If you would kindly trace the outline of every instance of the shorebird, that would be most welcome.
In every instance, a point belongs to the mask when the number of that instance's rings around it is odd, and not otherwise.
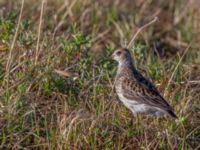
[[[116,50],[112,55],[113,59],[117,61],[118,62],[118,66],[116,78],[115,83],[115,89],[118,96],[120,100],[126,107],[132,111],[134,115],[140,114],[144,114],[150,116],[160,117],[167,116],[171,118],[177,118],[172,108],[159,92],[153,83],[151,82],[140,73],[136,68],[134,64],[134,61],[129,50],[125,48],[123,48]]]

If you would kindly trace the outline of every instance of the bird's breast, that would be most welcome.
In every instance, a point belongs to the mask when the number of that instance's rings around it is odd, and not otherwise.
[[[116,82],[115,89],[116,87],[116,92],[121,102],[134,113],[143,112],[147,111],[148,109],[147,105],[139,103],[138,100],[132,99],[130,99],[124,96],[124,93],[122,85],[123,84],[123,80],[119,80]]]
[[[115,90],[116,88],[116,92],[120,100],[121,101],[125,104],[124,105],[126,105],[128,107],[126,104],[131,103],[129,104],[135,105],[133,104],[137,104],[137,101],[133,99],[129,99],[124,96],[124,92],[122,88],[123,88],[122,85],[122,81],[118,81],[118,83],[116,83]]]

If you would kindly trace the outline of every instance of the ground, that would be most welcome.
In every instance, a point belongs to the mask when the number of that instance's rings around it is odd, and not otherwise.
[[[127,149],[152,149],[175,150],[200,149],[200,45],[199,41],[200,23],[200,2],[196,0],[162,0],[158,1],[152,0],[127,1],[121,0],[57,0],[15,0],[0,0],[0,149]],[[165,98],[173,107],[178,117],[176,120],[150,118],[140,115],[136,117],[120,103],[113,88],[114,78],[116,73],[117,63],[111,59],[111,55],[116,48],[127,47],[132,51],[137,68],[147,77],[151,79]]]

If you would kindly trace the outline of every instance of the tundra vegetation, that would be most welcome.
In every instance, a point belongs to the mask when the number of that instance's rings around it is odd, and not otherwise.
[[[200,39],[200,0],[163,0],[159,1],[151,0],[126,1],[122,0],[67,0],[0,0],[0,149],[127,149],[140,149],[187,150],[200,149]],[[113,88],[117,65],[110,57],[115,49],[127,46],[131,49],[138,69],[142,71],[145,76],[152,79],[166,99],[173,107],[178,117],[176,121],[169,120],[165,118],[157,119],[139,115],[137,118],[120,103]]]

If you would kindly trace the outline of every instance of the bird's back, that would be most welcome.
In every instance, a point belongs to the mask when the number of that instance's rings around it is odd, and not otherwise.
[[[132,67],[128,67],[124,66],[123,68],[119,68],[118,71],[116,81],[116,86],[115,84],[117,95],[118,93],[119,98],[124,104],[127,107],[132,110],[133,113],[144,113],[155,116],[162,116],[166,114],[171,117],[176,118],[176,116],[173,112],[171,107],[167,102],[160,94],[156,88],[153,83],[152,83],[148,80],[134,68]]]

